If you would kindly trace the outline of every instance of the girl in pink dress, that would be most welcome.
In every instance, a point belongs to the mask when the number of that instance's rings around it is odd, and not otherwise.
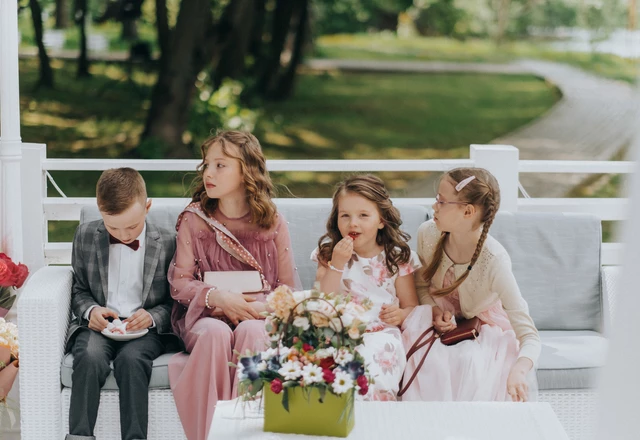
[[[501,204],[498,183],[492,174],[482,168],[458,168],[445,173],[440,181],[434,206],[434,218],[420,226],[418,234],[418,253],[424,268],[416,273],[416,283],[421,305],[403,323],[403,339],[407,352],[422,332],[433,325],[440,334],[456,329],[456,319],[478,317],[483,323],[478,339],[464,341],[452,346],[444,346],[438,338],[428,353],[422,368],[418,366],[428,347],[423,348],[414,353],[407,362],[404,378],[406,384],[417,370],[417,374],[402,397],[403,400],[505,401],[526,401],[536,397],[535,366],[541,349],[539,335],[511,270],[511,261],[504,247],[487,233]]]
[[[369,373],[375,382],[370,388],[365,400],[396,400],[399,382],[404,370],[406,357],[399,328],[414,307],[418,305],[413,273],[420,265],[418,257],[410,248],[407,242],[409,236],[400,230],[401,220],[399,211],[394,207],[382,180],[372,175],[350,177],[339,185],[333,196],[333,206],[327,225],[327,232],[319,241],[319,246],[312,254],[311,258],[318,263],[317,279],[320,283],[320,289],[325,292],[339,292],[351,295],[354,301],[371,301],[372,307],[367,313],[369,321],[363,343],[357,348],[364,358]]]
[[[237,374],[228,364],[237,361],[236,352],[263,350],[267,344],[261,312],[266,310],[264,294],[241,294],[216,288],[201,281],[203,274],[210,271],[240,271],[257,270],[262,274],[263,292],[268,292],[282,283],[298,289],[301,284],[295,268],[287,222],[277,211],[271,199],[273,188],[259,142],[252,134],[234,131],[223,131],[205,141],[201,148],[202,158],[191,203],[180,216],[177,226],[177,249],[168,276],[174,303],[172,318],[173,330],[183,339],[188,354],[176,354],[169,363],[169,377],[179,415],[188,440],[206,440],[217,401],[237,397]]]

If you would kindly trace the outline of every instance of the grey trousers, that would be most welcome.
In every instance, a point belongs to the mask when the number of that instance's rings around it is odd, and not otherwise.
[[[82,440],[95,439],[93,433],[96,421],[100,399],[100,391],[111,371],[110,363],[113,359],[114,375],[119,389],[120,427],[122,440],[143,440],[147,438],[148,413],[148,387],[151,375],[153,360],[164,352],[164,346],[159,335],[154,330],[141,337],[127,341],[117,341],[110,339],[95,331],[87,329],[79,332],[73,343],[72,352],[74,357],[69,419],[69,433],[65,440]]]

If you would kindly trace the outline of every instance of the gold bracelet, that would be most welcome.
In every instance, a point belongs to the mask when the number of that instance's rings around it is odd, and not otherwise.
[[[210,306],[209,301],[209,297],[211,293],[214,289],[215,288],[210,288],[206,294],[205,299],[205,307],[208,309],[212,309],[215,307]]]

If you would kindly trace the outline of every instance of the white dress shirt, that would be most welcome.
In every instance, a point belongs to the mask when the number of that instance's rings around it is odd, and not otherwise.
[[[144,267],[146,223],[138,237],[139,247],[136,251],[123,244],[109,244],[108,283],[107,303],[106,307],[114,311],[122,318],[126,318],[132,315],[143,306],[142,298]],[[89,319],[90,312],[95,306],[91,306],[85,314],[85,319]]]

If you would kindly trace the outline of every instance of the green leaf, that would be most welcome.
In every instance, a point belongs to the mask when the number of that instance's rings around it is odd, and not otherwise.
[[[286,411],[289,412],[289,402],[288,389],[286,388],[284,388],[282,392],[283,392],[282,403],[283,406]]]
[[[320,394],[319,401],[321,403],[323,403],[325,398],[327,389],[326,386],[323,386],[319,387],[319,396]]]

